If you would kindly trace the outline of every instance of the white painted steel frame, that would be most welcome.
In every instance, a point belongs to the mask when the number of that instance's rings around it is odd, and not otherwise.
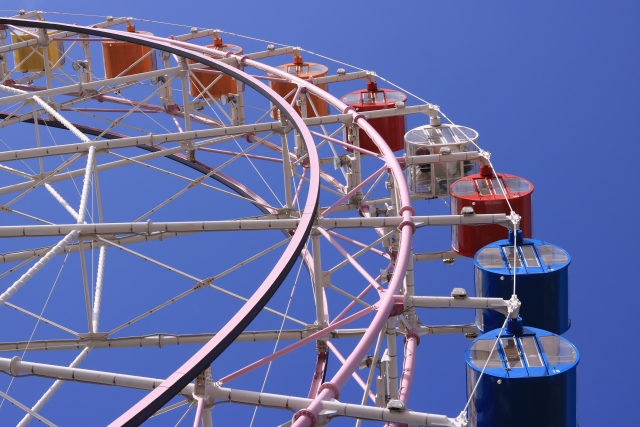
[[[298,89],[305,87],[316,95],[330,102],[344,114],[303,120],[306,126],[319,125],[331,123],[356,123],[378,143],[382,152],[398,186],[395,190],[400,193],[399,216],[388,218],[319,218],[316,224],[321,227],[386,227],[401,227],[400,253],[396,269],[397,277],[389,289],[397,290],[407,268],[408,260],[414,257],[410,249],[411,235],[407,231],[417,225],[486,224],[498,223],[506,226],[511,223],[511,218],[504,214],[495,215],[453,216],[432,217],[416,216],[410,204],[411,198],[406,191],[406,186],[397,162],[376,133],[363,119],[421,112],[437,118],[438,110],[437,106],[399,107],[394,109],[357,115],[338,101],[314,87],[308,82],[303,82],[290,76],[280,75],[280,79],[288,79],[298,84]],[[78,232],[83,236],[104,234],[145,233],[149,235],[160,232],[177,234],[206,231],[243,230],[266,230],[270,229],[291,230],[299,229],[304,221],[295,219],[216,221],[185,223],[176,223],[82,224],[86,203],[86,188],[83,189],[81,207],[77,213],[77,225],[32,226],[26,227],[0,227],[0,237],[62,235],[67,229]],[[54,148],[41,148],[16,151],[0,154],[0,161],[33,158],[51,155],[77,153],[87,151],[89,159],[85,170],[85,188],[92,172],[95,149],[139,146],[148,146],[169,141],[178,141],[224,135],[238,135],[266,131],[280,130],[284,127],[280,123],[227,127],[213,130],[189,132],[189,124],[186,132],[176,133],[169,136],[155,135],[139,138],[125,138],[115,141],[99,141]],[[441,416],[433,416],[428,414],[406,413],[401,414],[386,410],[324,401],[336,396],[331,388],[325,388],[320,398],[315,400],[307,399],[306,406],[298,406],[297,409],[311,407],[311,414],[316,413],[319,408],[334,409],[343,415],[375,420],[383,420],[391,422],[408,422],[423,425],[455,425],[457,421]],[[265,404],[260,400],[275,396],[251,392],[236,392],[250,401],[243,401],[241,396],[234,400],[232,390],[220,388],[220,396],[228,396],[228,400],[244,403]],[[248,65],[271,72],[272,68],[253,62],[252,59],[271,55],[262,56],[258,55],[246,55],[239,58],[228,58],[223,62]],[[453,158],[425,156],[420,158],[407,159],[407,163],[421,163],[445,161]],[[87,306],[90,324],[89,331],[97,330],[99,307],[91,312]],[[75,91],[77,87],[70,86],[66,88],[42,90],[38,96],[51,96],[64,93],[71,88]],[[379,307],[387,315],[393,304],[392,292],[388,293]],[[357,352],[344,361],[346,368],[339,372],[348,372],[353,366],[354,361],[358,356]],[[389,336],[395,337],[397,333],[395,323],[391,324],[385,320],[385,327]],[[289,181],[286,170],[291,159],[286,149],[281,151],[284,157],[285,178]],[[324,79],[316,79],[315,84],[337,81],[341,81],[340,76],[331,76]],[[0,98],[0,104],[22,100],[15,97]],[[465,159],[472,160],[480,158],[481,153],[467,153]],[[363,72],[348,78],[371,78],[371,73]],[[19,185],[0,189],[8,193],[22,189]],[[470,330],[464,326],[451,326],[452,330],[464,332]],[[421,299],[419,303],[426,307],[432,307],[438,305]],[[337,375],[338,390],[343,383],[343,375]],[[184,105],[187,106],[186,87],[183,80]],[[101,268],[104,262],[104,246],[100,250]],[[304,414],[295,425],[302,425],[307,421]],[[216,52],[197,47],[195,50],[212,54]],[[292,207],[291,194],[287,194],[287,206]],[[122,80],[118,77],[110,82],[126,82],[134,79]],[[338,206],[342,209],[352,209],[351,204]],[[316,270],[320,270],[318,245],[318,261],[315,265]],[[168,44],[183,46],[173,41],[164,41]],[[178,151],[168,150],[161,155],[167,155]],[[189,123],[191,115],[185,114],[185,120]],[[318,271],[316,271],[316,287],[319,280]],[[316,292],[316,300],[321,301],[320,294]],[[157,74],[144,73],[146,78]],[[158,75],[166,74],[169,70],[165,69]],[[47,112],[47,104],[41,104]],[[100,166],[94,169],[96,176]],[[75,176],[79,176],[80,171],[75,171]],[[316,315],[319,322],[321,312]],[[215,67],[215,62],[207,65]],[[314,255],[317,250],[314,244]],[[92,88],[85,84],[84,88]],[[29,95],[37,100],[37,96]],[[290,188],[287,181],[285,187]],[[94,317],[93,323],[91,319],[92,313]],[[158,41],[153,37],[148,39]],[[236,78],[242,76],[236,73]],[[370,281],[376,282],[369,276]],[[143,45],[142,38],[138,38]],[[142,78],[139,74],[136,79]],[[85,252],[79,247],[81,253]]]

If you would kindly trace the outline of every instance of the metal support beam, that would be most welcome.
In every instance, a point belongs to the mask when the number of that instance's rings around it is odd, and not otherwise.
[[[39,412],[44,406],[58,390],[62,385],[65,381],[57,379],[38,401],[31,409],[35,413]],[[78,355],[70,365],[69,368],[77,368],[83,360],[84,360],[91,350],[91,348],[87,347]],[[30,413],[23,417],[16,427],[25,427],[29,424],[33,417],[34,416]]]
[[[24,274],[10,287],[6,291],[0,295],[0,307],[43,267],[60,252],[62,251],[64,247],[77,238],[78,234],[78,230],[71,230],[65,237],[52,248],[34,265]]]
[[[63,339],[45,340],[38,340],[0,343],[0,352],[39,351],[46,351],[80,349],[87,347],[98,348],[127,348],[156,347],[161,348],[174,345],[193,345],[204,344],[216,335],[215,333],[203,334],[188,334],[178,335],[156,334],[116,338],[111,338],[105,333],[80,334],[81,338],[68,340]],[[241,333],[235,342],[247,342],[286,341],[300,340],[318,331],[318,329],[309,326],[309,329],[297,330],[285,330],[249,331]],[[353,329],[339,329],[329,332],[318,338],[322,340],[333,339],[351,339],[360,338],[367,329],[361,328]],[[436,326],[430,326],[431,330],[436,330],[436,332],[423,332],[426,333],[438,333]]]
[[[150,390],[160,385],[163,380],[150,378],[99,371],[63,367],[37,363],[25,362],[17,358],[12,359],[0,358],[0,369],[16,375],[23,373],[29,373],[38,376],[78,381],[89,383],[140,389]],[[328,411],[335,411],[335,415],[368,420],[402,423],[420,426],[447,427],[462,427],[456,420],[443,415],[416,412],[409,410],[401,412],[380,408],[344,403],[334,400],[321,402],[322,408]],[[212,395],[217,399],[229,402],[283,409],[294,410],[306,408],[312,403],[312,399],[290,396],[233,389],[221,387],[212,387]],[[189,384],[178,393],[184,396],[192,396],[194,389],[194,384]]]
[[[79,231],[81,235],[169,232],[199,232],[265,230],[285,230],[296,229],[303,219],[292,219],[236,220],[218,221],[166,222],[101,223],[89,224],[30,225],[26,226],[0,226],[0,237],[32,237],[65,235],[74,230]],[[490,224],[500,224],[508,227],[511,223],[508,216],[504,214],[479,214],[471,216],[455,215],[429,216],[413,216],[413,220],[417,225],[428,226],[473,225]],[[359,228],[398,227],[403,220],[403,217],[358,217],[356,218],[321,218],[317,219],[317,225],[323,228]]]
[[[397,331],[395,318],[391,318],[387,320],[386,327],[386,336],[388,355],[389,359],[388,366],[388,379],[389,390],[388,390],[390,399],[398,399],[399,394],[398,383],[397,349]]]
[[[452,308],[475,309],[487,309],[494,310],[506,315],[511,307],[512,311],[511,317],[517,317],[519,311],[520,303],[517,299],[505,300],[498,298],[468,297],[448,297],[426,296],[414,296],[404,295],[405,307],[426,308]]]
[[[316,230],[314,229],[311,234],[312,241],[313,261],[314,294],[315,298],[316,314],[316,321],[318,325],[326,325],[324,301],[324,290],[323,275],[321,261],[321,251],[320,238],[321,234]]]

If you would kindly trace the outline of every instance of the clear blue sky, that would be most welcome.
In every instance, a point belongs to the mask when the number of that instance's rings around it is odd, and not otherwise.
[[[632,131],[640,113],[640,5],[630,1],[447,2],[331,1],[322,2],[276,1],[263,2],[231,1],[153,2],[112,0],[104,2],[49,1],[15,1],[10,7],[145,18],[234,32],[305,48],[372,71],[437,105],[455,122],[479,130],[481,147],[490,151],[497,169],[525,177],[534,183],[534,237],[555,243],[571,253],[571,329],[564,335],[580,349],[579,394],[579,422],[582,427],[616,424],[632,425],[637,418],[634,408],[639,372],[636,355],[638,348],[633,335],[640,289],[634,276],[638,223],[634,214],[639,148]],[[422,339],[419,372],[410,407],[456,416],[464,395],[464,338]],[[454,285],[473,289],[471,263],[460,262],[454,270],[423,270],[435,294],[446,294]],[[448,233],[435,234],[446,244]],[[451,375],[442,366],[460,369]],[[456,383],[440,386],[450,380]]]

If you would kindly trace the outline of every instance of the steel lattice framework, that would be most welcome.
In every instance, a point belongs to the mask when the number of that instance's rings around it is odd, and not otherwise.
[[[517,316],[517,302],[493,298],[458,298],[415,295],[413,261],[454,259],[454,251],[414,254],[411,240],[419,227],[467,224],[500,224],[510,229],[518,217],[512,212],[488,215],[419,215],[411,201],[427,197],[411,193],[402,168],[408,165],[463,161],[487,163],[488,153],[480,151],[398,158],[367,119],[422,113],[433,125],[440,122],[438,106],[427,104],[360,113],[318,86],[330,83],[373,80],[376,74],[362,71],[302,79],[268,63],[271,58],[301,53],[298,47],[273,48],[249,54],[235,54],[198,45],[195,41],[220,33],[195,29],[185,35],[168,38],[114,29],[118,25],[131,25],[131,18],[110,19],[88,27],[30,19],[41,15],[36,12],[0,19],[0,55],[0,133],[20,127],[23,139],[0,153],[2,212],[9,220],[0,224],[0,236],[13,247],[0,255],[8,270],[1,275],[0,304],[49,326],[50,337],[25,340],[0,338],[0,351],[19,354],[81,350],[71,365],[22,361],[22,357],[0,358],[1,369],[16,378],[27,374],[56,380],[31,408],[2,393],[26,412],[20,426],[35,418],[49,426],[55,424],[38,413],[65,381],[149,390],[148,394],[123,414],[113,413],[111,426],[134,426],[184,403],[196,409],[196,424],[212,425],[212,409],[223,401],[294,411],[292,426],[324,425],[337,416],[397,425],[466,426],[463,414],[438,415],[405,409],[412,388],[420,335],[439,333],[476,334],[475,325],[427,326],[421,324],[415,308],[489,308]],[[127,262],[144,262],[191,283],[184,291],[107,331],[100,327],[102,294],[110,287],[104,279],[107,254],[115,252]],[[69,326],[23,307],[16,299],[58,259],[77,259],[81,273],[83,325]],[[217,296],[239,300],[243,304],[228,317],[217,319],[222,327],[202,333],[183,331],[167,334],[155,332],[123,337],[118,332],[195,293],[203,300]],[[192,356],[164,379],[79,368],[92,349],[133,349],[191,344]],[[301,380],[310,391],[302,397],[227,388],[226,384],[297,350],[316,344],[315,359],[306,366],[312,381]],[[247,243],[239,261],[225,266],[197,265],[198,273],[150,255],[144,248],[164,240],[169,244],[190,238],[199,239],[191,251],[204,251],[228,238]],[[154,70],[108,78],[97,77],[102,60],[92,47],[110,40],[144,47],[162,59]],[[292,281],[298,263],[307,269],[312,289],[306,302],[311,321],[299,321],[294,315],[271,308],[268,304],[288,277]],[[252,362],[231,372],[211,364],[240,342],[293,342],[262,356],[257,351]],[[172,184],[145,187],[150,197],[125,197],[114,204],[104,201],[109,188],[126,190],[123,179],[149,173],[164,175]],[[194,71],[233,77],[238,93],[224,100],[206,96],[208,88],[200,84],[198,97],[189,95],[189,84],[198,83]],[[269,259],[269,269],[250,271],[251,289],[247,297],[221,283],[224,276],[246,270],[257,259]],[[44,70],[19,75],[22,63],[10,65],[9,56],[43,57]],[[215,209],[204,210],[183,201],[198,190],[215,199]],[[179,131],[152,132],[141,128],[141,118],[175,124]],[[343,389],[351,377],[364,389],[364,395],[345,400]],[[274,82],[292,83],[295,89],[284,98],[268,85]],[[366,133],[380,152],[359,148],[359,135]],[[312,99],[321,99],[330,106],[331,115],[319,115]],[[340,365],[332,375],[327,376],[327,362],[331,352]],[[249,105],[261,102],[271,106],[255,118]],[[63,42],[65,48],[53,62],[49,45]],[[47,142],[45,130],[70,141],[58,144]],[[343,356],[334,343],[349,340],[349,353]],[[264,314],[283,321],[281,328],[261,320]],[[339,278],[347,265],[357,280]],[[74,194],[69,181],[81,178],[82,186]],[[356,371],[363,363],[370,367],[364,380]],[[91,267],[88,256],[98,251],[97,269]],[[405,337],[404,351],[397,351],[397,336]],[[255,170],[266,185],[256,178],[246,179]],[[298,329],[283,329],[286,320]],[[212,186],[209,177],[224,187]]]

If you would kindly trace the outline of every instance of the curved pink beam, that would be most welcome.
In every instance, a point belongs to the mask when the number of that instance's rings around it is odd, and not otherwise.
[[[308,151],[310,172],[310,179],[309,193],[301,216],[302,220],[280,258],[272,270],[248,301],[218,333],[175,372],[155,389],[112,423],[110,427],[131,426],[138,426],[168,402],[223,352],[258,314],[286,277],[302,251],[315,219],[319,196],[319,160],[313,139],[304,123],[292,107],[273,90],[256,79],[237,69],[203,54],[189,50],[175,47],[175,43],[170,43],[160,38],[145,38],[139,34],[56,23],[7,18],[0,18],[0,23],[4,23],[32,28],[55,29],[111,38],[134,43],[169,52],[196,61],[223,72],[245,83],[277,105],[293,126],[301,135]],[[204,50],[210,55],[214,50]]]
[[[274,360],[303,346],[312,341],[319,339],[338,328],[354,321],[373,311],[377,307],[373,306],[370,306],[338,322],[334,322],[327,327],[316,332],[296,342],[261,359],[231,374],[224,377],[219,380],[219,384],[225,384],[262,366],[269,362]]]
[[[403,221],[399,227],[401,231],[401,239],[398,252],[395,271],[388,288],[382,295],[378,311],[371,324],[353,351],[342,366],[330,381],[331,385],[322,388],[319,394],[306,410],[299,415],[291,427],[309,427],[315,423],[314,419],[322,408],[320,402],[336,398],[336,391],[340,390],[351,375],[357,368],[360,362],[377,337],[380,331],[385,326],[394,304],[394,295],[398,293],[403,281],[411,251],[412,238],[415,227],[411,217],[415,212],[411,205],[410,194],[400,166],[393,152],[388,146],[384,140],[363,117],[356,112],[354,108],[346,105],[338,99],[303,80],[276,69],[256,62],[245,57],[241,57],[240,61],[245,64],[276,75],[282,78],[287,78],[294,83],[303,86],[311,93],[328,102],[343,113],[351,113],[354,121],[372,140],[380,151],[395,180],[401,206],[399,212],[403,217]]]
[[[379,310],[371,325],[345,363],[332,379],[332,387],[324,388],[302,416],[294,423],[294,427],[309,426],[312,420],[307,413],[315,417],[321,408],[320,402],[335,397],[336,393],[345,383],[377,336],[378,332],[384,327],[394,303],[394,294],[398,293],[407,267],[408,259],[411,254],[411,242],[415,226],[411,218],[415,212],[411,205],[409,192],[401,168],[392,151],[368,122],[351,107],[306,81],[273,68],[241,56],[239,62],[272,73],[306,88],[310,92],[328,102],[343,113],[351,113],[355,124],[365,131],[381,152],[397,184],[396,188],[399,194],[400,207],[399,212],[403,217],[403,221],[399,227],[401,231],[401,240],[396,263],[396,271],[389,285],[388,292],[384,293],[379,306]],[[256,80],[223,63],[215,63],[206,56],[193,52],[176,52],[170,45],[178,45],[219,57],[230,57],[231,53],[222,53],[186,43],[149,36],[144,37],[127,35],[111,30],[98,30],[92,29],[82,29],[87,33],[99,35],[105,33],[121,40],[139,42],[145,39],[154,39],[158,45],[164,45],[164,49],[223,71],[243,81],[247,78],[251,80],[250,86],[255,88]],[[12,19],[5,19],[0,22],[11,22],[20,25],[38,26],[31,21]],[[67,30],[67,25],[48,23],[40,26]],[[269,98],[282,99],[268,88],[269,97],[261,87],[260,92]],[[302,125],[305,142],[309,133],[307,128]],[[317,166],[317,154],[313,146],[315,159],[309,158]],[[300,119],[295,113],[290,118],[295,122]],[[290,106],[286,105],[283,109],[288,116]],[[141,43],[155,48],[151,42]]]

